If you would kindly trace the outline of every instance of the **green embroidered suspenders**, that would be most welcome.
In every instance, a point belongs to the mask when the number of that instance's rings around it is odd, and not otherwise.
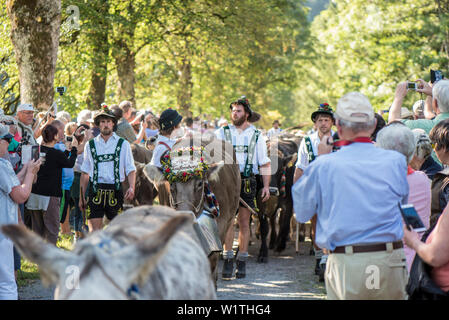
[[[243,175],[245,177],[250,177],[252,173],[253,163],[253,159],[259,135],[260,135],[260,131],[256,129],[251,139],[249,146],[239,146],[233,145],[231,134],[229,126],[225,126],[224,128],[225,140],[233,146],[235,151],[238,152],[244,152],[248,154],[245,165]]]
[[[307,149],[308,155],[308,159],[309,163],[310,163],[315,160],[316,156],[314,155],[312,146],[311,141],[309,136],[305,136],[305,144]]]
[[[104,162],[109,162],[114,161],[114,179],[115,189],[118,190],[120,189],[120,173],[119,169],[120,159],[120,153],[121,147],[124,141],[123,137],[119,139],[114,153],[110,154],[97,155],[94,139],[89,140],[90,149],[93,160],[94,165],[93,172],[93,176],[91,180],[93,191],[96,193],[98,189],[98,164]]]

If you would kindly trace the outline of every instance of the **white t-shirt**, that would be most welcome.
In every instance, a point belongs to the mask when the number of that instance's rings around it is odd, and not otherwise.
[[[307,147],[305,143],[305,136],[302,140],[300,145],[298,149],[298,155],[296,165],[296,167],[303,170],[304,172],[305,168],[309,165],[309,155]],[[318,146],[320,142],[320,139],[318,135],[318,131],[316,131],[310,135],[309,136],[311,142],[313,154],[314,154],[316,158],[318,155]],[[331,129],[331,137],[332,135],[333,137],[334,133]]]
[[[124,140],[121,147],[120,154],[119,168],[120,182],[125,181],[125,175],[128,176],[130,172],[135,171],[136,169],[130,145],[128,141]],[[114,153],[120,137],[113,133],[106,143],[101,135],[101,134],[94,138],[97,155],[112,154]],[[98,183],[110,184],[114,184],[115,180],[114,173],[114,161],[109,161],[107,162],[102,162],[98,163]],[[92,179],[93,175],[94,165],[90,148],[90,143],[86,143],[83,156],[83,162],[81,166],[81,171],[88,174]]]
[[[282,130],[281,128],[276,128],[278,129],[272,128],[268,130],[267,135],[268,138],[274,137],[280,134]]]
[[[159,135],[157,140],[156,141],[156,146],[154,150],[153,151],[152,159],[150,163],[152,165],[156,166],[160,168],[162,167],[160,160],[161,156],[169,149],[163,144],[158,142],[162,142],[166,144],[170,147],[170,150],[172,148],[176,141],[176,140],[165,137],[166,136]]]
[[[248,153],[244,151],[244,147],[249,145],[251,141],[253,135],[256,129],[253,125],[251,125],[243,131],[236,129],[236,127],[232,125],[229,126],[232,139],[232,144],[236,153],[237,162],[239,163],[240,172],[244,173],[244,169]],[[254,151],[253,161],[253,165],[252,169],[254,175],[259,173],[259,167],[271,162],[271,161],[267,154],[267,150],[266,139],[263,135],[259,135],[255,150]],[[225,140],[224,128],[220,128],[214,132],[218,139]]]

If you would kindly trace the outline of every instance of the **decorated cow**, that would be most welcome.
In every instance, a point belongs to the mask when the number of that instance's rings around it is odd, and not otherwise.
[[[233,147],[225,141],[216,139],[213,134],[195,136],[180,140],[167,152],[161,158],[162,168],[148,164],[145,168],[145,173],[150,181],[156,185],[164,184],[169,181],[170,189],[170,205],[177,210],[192,211],[197,218],[199,224],[197,230],[199,234],[204,233],[200,238],[204,248],[210,258],[212,274],[216,281],[218,275],[217,270],[219,253],[222,249],[222,244],[225,238],[226,232],[233,221],[238,208],[240,191],[240,174]]]

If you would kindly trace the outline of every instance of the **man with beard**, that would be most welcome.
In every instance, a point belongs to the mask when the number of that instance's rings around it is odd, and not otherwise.
[[[331,129],[334,123],[334,120],[332,108],[326,103],[322,103],[314,113],[313,111],[311,118],[314,124],[316,131],[310,135],[304,137],[299,147],[297,161],[294,176],[294,183],[302,176],[306,167],[318,157],[318,146],[324,137],[334,136],[334,133]],[[316,246],[315,241],[316,219],[316,215],[311,219],[312,227],[311,235],[314,246],[314,252],[316,260],[315,274],[319,276],[319,281],[324,281],[325,264],[327,257],[320,248]]]
[[[81,210],[85,212],[86,208],[86,202],[84,198],[84,192],[89,182],[88,200],[87,205],[90,209],[90,213],[88,217],[88,225],[90,231],[98,230],[103,228],[103,218],[106,214],[107,220],[112,220],[122,208],[124,199],[131,200],[134,198],[134,192],[136,176],[136,168],[134,163],[130,145],[126,140],[117,136],[114,131],[117,124],[116,116],[105,106],[94,118],[95,125],[100,128],[100,135],[89,141],[86,145],[84,151],[84,159],[81,169],[82,174],[80,184],[81,188],[79,206]],[[129,187],[124,196],[121,183],[125,180],[126,176],[128,179]]]
[[[218,138],[226,141],[233,145],[236,155],[236,159],[239,164],[242,180],[240,197],[252,208],[255,208],[256,187],[257,185],[255,175],[259,174],[259,166],[263,182],[262,197],[262,201],[268,200],[270,196],[269,190],[269,186],[271,174],[271,167],[270,160],[267,154],[266,140],[252,124],[260,118],[260,115],[252,111],[248,99],[244,96],[230,104],[232,125],[220,128],[215,133]],[[248,255],[250,212],[247,208],[240,204],[238,212],[239,235],[238,239],[239,245],[239,250],[236,260],[237,267],[236,274],[237,279],[246,277],[246,262]],[[231,279],[233,272],[233,262],[234,254],[232,247],[234,236],[234,224],[232,224],[227,232],[225,240],[223,254],[224,262],[222,274],[222,279]]]

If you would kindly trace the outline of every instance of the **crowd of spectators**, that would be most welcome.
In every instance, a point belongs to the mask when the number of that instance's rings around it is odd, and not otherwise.
[[[392,105],[388,113],[388,121],[384,121],[381,112],[376,114],[368,99],[360,93],[350,93],[340,98],[329,127],[330,134],[323,137],[316,145],[317,158],[302,169],[301,176],[296,177],[292,192],[297,220],[304,223],[315,216],[316,230],[316,245],[329,253],[325,276],[327,294],[329,299],[403,299],[410,295],[416,297],[427,289],[418,286],[421,291],[406,292],[406,283],[417,279],[407,277],[419,262],[426,265],[431,279],[445,296],[449,290],[449,170],[449,80],[428,83],[419,79],[416,91],[426,95],[425,99],[416,101],[409,109],[403,106],[405,96],[411,91],[406,82],[398,84]],[[83,110],[74,118],[67,112],[39,112],[30,104],[19,104],[15,116],[0,114],[0,206],[6,208],[0,216],[0,225],[10,223],[22,223],[54,245],[64,236],[75,242],[83,235],[86,217],[79,206],[81,169],[83,162],[83,153],[86,143],[100,133],[93,120],[97,111]],[[131,143],[144,145],[148,139],[166,135],[160,128],[159,117],[150,110],[136,110],[130,101],[123,101],[109,108],[117,120],[114,132]],[[17,299],[17,290],[14,271],[20,270],[20,258],[11,241],[0,234],[0,299]],[[199,117],[186,117],[177,128],[182,131],[211,132],[228,125],[226,118]],[[401,216],[400,204],[412,204],[427,231],[418,233],[409,228]],[[381,268],[380,290],[373,293],[366,285],[366,268],[374,264]],[[267,134],[269,138],[282,133],[277,119]],[[336,149],[335,139],[341,140]],[[353,278],[344,277],[349,272]],[[335,125],[336,132],[330,130]]]

